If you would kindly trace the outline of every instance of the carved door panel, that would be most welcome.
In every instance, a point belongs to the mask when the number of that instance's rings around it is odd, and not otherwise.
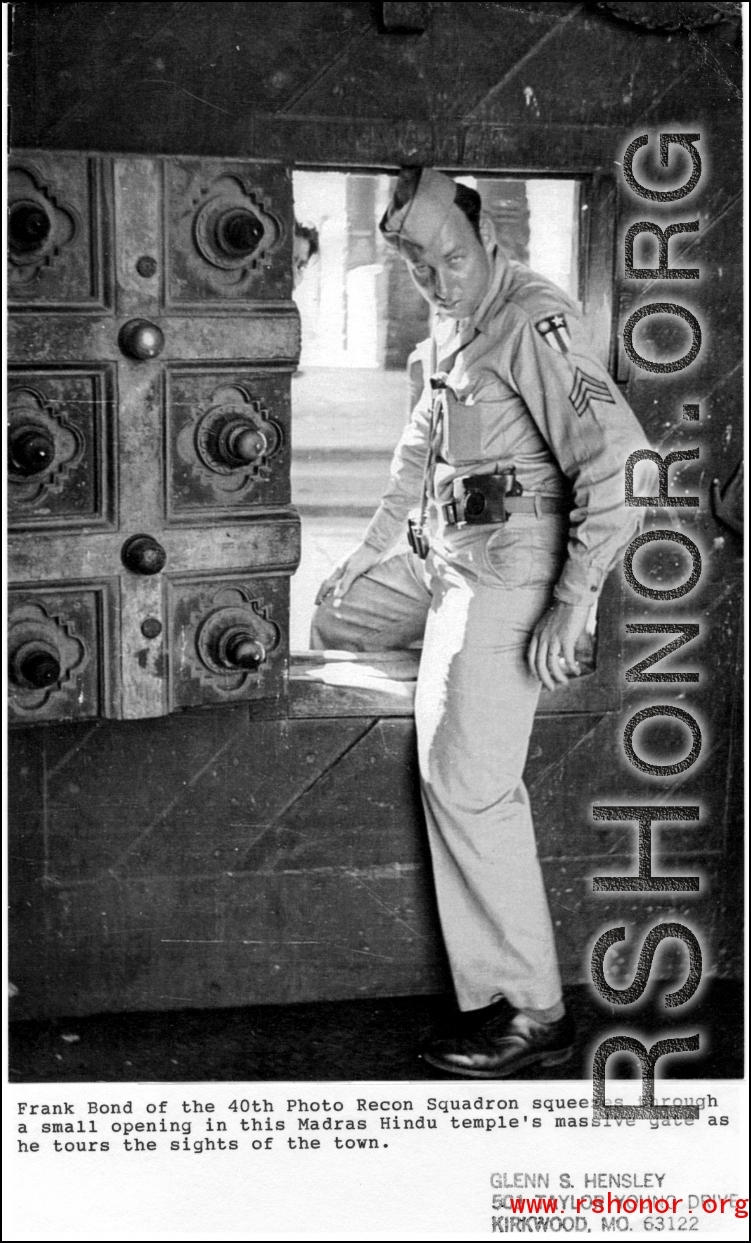
[[[33,151],[14,154],[9,177],[9,642],[11,718],[24,723],[63,718],[156,716],[193,705],[280,699],[286,683],[289,579],[299,560],[299,522],[289,503],[289,386],[299,351],[298,319],[291,296],[292,198],[289,174],[277,166],[194,158],[124,159]]]

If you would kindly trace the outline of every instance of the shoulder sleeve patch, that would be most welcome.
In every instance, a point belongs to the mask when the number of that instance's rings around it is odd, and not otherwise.
[[[568,353],[571,346],[571,342],[564,314],[556,314],[537,321],[534,327],[548,345],[557,352],[564,355]]]

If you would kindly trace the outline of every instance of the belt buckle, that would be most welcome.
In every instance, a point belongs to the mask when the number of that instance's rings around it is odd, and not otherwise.
[[[441,505],[444,520],[447,525],[456,525],[460,522],[456,499],[454,498]]]
[[[506,503],[506,497],[520,497],[523,493],[523,488],[516,476],[516,467],[512,465],[511,467],[501,473],[505,484],[503,493],[500,499],[503,517],[498,520],[506,523],[511,516]]]

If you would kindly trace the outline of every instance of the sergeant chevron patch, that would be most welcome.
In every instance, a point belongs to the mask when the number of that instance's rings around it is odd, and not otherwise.
[[[541,320],[536,323],[535,327],[548,345],[560,354],[568,353],[571,343],[565,318],[561,313]]]
[[[606,382],[583,371],[577,366],[574,373],[574,383],[569,398],[580,419],[589,406],[591,400],[615,404],[615,399]]]

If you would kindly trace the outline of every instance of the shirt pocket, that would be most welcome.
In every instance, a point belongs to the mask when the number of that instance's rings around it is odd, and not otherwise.
[[[443,444],[445,457],[449,464],[458,465],[477,461],[482,456],[483,431],[479,405],[462,402],[449,388],[445,392]]]
[[[484,385],[477,397],[471,395],[464,402],[450,390],[446,390],[444,449],[447,462],[452,465],[490,460],[503,461],[508,455],[508,433],[515,426],[521,404],[518,397],[509,391],[503,391],[500,385]]]

